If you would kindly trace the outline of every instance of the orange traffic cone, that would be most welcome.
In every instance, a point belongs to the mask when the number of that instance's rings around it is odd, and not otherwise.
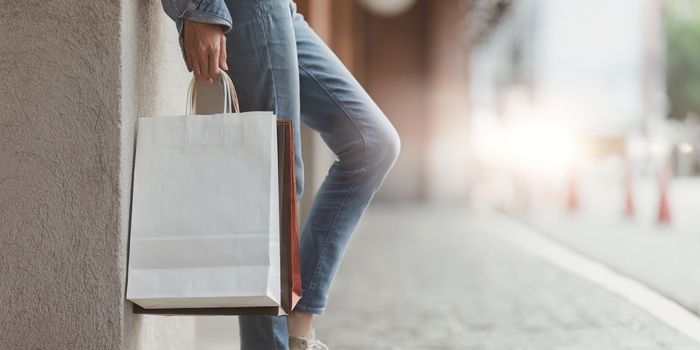
[[[667,160],[664,165],[658,177],[659,181],[660,199],[658,215],[658,224],[670,224],[671,220],[671,216],[668,195],[668,186],[669,180],[671,173],[670,164]]]
[[[670,210],[666,190],[662,190],[662,191],[660,199],[660,205],[658,217],[658,223],[661,224],[669,224],[671,221]]]
[[[634,217],[635,213],[633,185],[633,173],[634,171],[632,163],[628,160],[626,165],[625,172],[624,182],[625,196],[625,208],[624,212],[626,217]]]
[[[632,191],[628,190],[626,194],[625,205],[625,216],[629,217],[630,218],[634,217],[635,213],[635,209],[634,204]]]
[[[578,187],[579,187],[578,181],[578,177],[575,169],[572,169],[570,173],[568,184],[567,199],[567,207],[569,211],[573,212],[579,209],[580,204],[579,201]]]

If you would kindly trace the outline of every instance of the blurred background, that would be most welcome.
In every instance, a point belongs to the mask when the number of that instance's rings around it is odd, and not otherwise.
[[[407,262],[376,281],[413,279],[416,287],[435,277],[435,273],[415,274],[413,267],[476,274],[505,274],[504,269],[491,271],[468,264],[452,269],[444,266],[457,261],[436,259],[436,254],[479,254],[464,238],[478,221],[491,228],[501,227],[503,220],[512,220],[640,282],[696,313],[700,312],[700,275],[690,272],[700,261],[700,106],[700,2],[689,0],[333,0],[298,0],[299,10],[358,78],[394,124],[402,138],[402,153],[350,247],[348,259],[339,275],[331,313],[320,326],[341,349],[368,345],[350,335],[338,335],[349,325],[348,314],[338,315],[344,304],[349,313],[357,312],[357,298],[365,290],[347,281],[367,284],[369,289],[380,289],[358,265],[369,260],[377,262],[366,269],[388,268],[381,259],[369,252],[378,244],[423,254],[429,262],[408,256],[396,257]],[[316,135],[305,130],[304,154],[310,190],[319,185],[333,157]],[[434,329],[458,329],[434,337],[464,335],[472,339],[482,339],[469,323],[477,316],[468,308],[462,321],[435,320]],[[600,340],[610,329],[585,320],[585,312],[578,310],[581,320],[553,321],[543,329],[587,329]],[[394,236],[376,227],[398,227],[410,220],[433,239],[398,245],[385,235],[397,240],[412,236],[407,230]],[[425,316],[417,315],[414,322],[399,330],[433,339],[417,330],[425,326]],[[423,298],[438,298],[459,284],[440,283]],[[525,309],[514,295],[506,293],[500,297],[503,304]],[[385,326],[369,337],[377,340],[396,333],[397,329]],[[498,314],[487,328],[497,329],[509,317]],[[539,287],[555,289],[570,282],[554,279]],[[365,319],[357,321],[350,329],[376,329]],[[496,296],[504,286],[487,284],[484,293]],[[397,303],[397,292],[389,284],[386,303]],[[428,246],[451,245],[456,248],[439,253],[418,244]],[[632,333],[646,332],[644,322],[635,318]],[[544,349],[556,337],[544,335],[536,349]],[[395,339],[376,348],[407,348]],[[531,283],[547,272],[525,270]],[[588,348],[618,348],[588,339]],[[463,348],[472,343],[447,343],[446,348]],[[524,316],[513,321],[522,327],[532,320]],[[388,324],[411,316],[397,317],[383,316]],[[482,210],[500,213],[497,219],[483,214]],[[630,324],[623,322],[608,328],[623,329]],[[478,341],[473,349],[491,348]],[[673,348],[661,342],[650,348]],[[564,308],[550,305],[554,315]],[[523,339],[533,332],[521,329]],[[584,299],[583,305],[601,304]],[[489,247],[486,254],[499,255]],[[310,194],[303,199],[308,208]],[[377,294],[365,294],[372,301]]]
[[[700,349],[700,275],[693,270],[700,265],[700,10],[698,0],[296,0],[299,11],[360,81],[395,126],[403,140],[401,156],[354,233],[332,289],[326,312],[315,321],[318,337],[335,350],[397,349],[401,350]],[[177,31],[158,0],[58,1],[4,1],[0,9],[0,75],[3,79],[0,107],[0,349],[143,349],[218,350],[239,348],[236,317],[169,317],[136,315],[125,297],[135,127],[139,117],[182,115],[189,80],[177,39]],[[302,130],[306,181],[302,220],[334,157],[317,134]]]

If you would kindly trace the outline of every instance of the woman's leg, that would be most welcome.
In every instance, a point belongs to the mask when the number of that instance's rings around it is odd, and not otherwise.
[[[300,243],[302,286],[302,297],[296,309],[304,313],[290,317],[290,328],[304,333],[306,327],[300,327],[298,323],[309,323],[311,314],[319,314],[324,311],[331,283],[340,265],[347,243],[361,216],[393,165],[400,149],[399,137],[390,122],[361,86],[335,55],[312,30],[302,16],[294,11],[293,22],[298,57],[301,99],[301,119],[304,124],[319,132],[325,142],[337,156],[313,201],[312,206],[301,232]]]
[[[296,172],[298,194],[301,195],[303,174],[300,145],[299,120],[299,78],[296,47],[292,23],[292,18],[288,0],[225,0],[233,19],[233,29],[227,35],[227,47],[229,74],[236,85],[242,111],[274,111],[279,118],[292,119],[294,131]],[[239,316],[241,344],[242,350],[288,350],[288,335],[286,317],[254,316]]]

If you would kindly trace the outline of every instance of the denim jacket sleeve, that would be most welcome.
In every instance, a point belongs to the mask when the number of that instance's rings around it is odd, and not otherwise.
[[[165,12],[169,17],[175,21],[179,35],[179,41],[183,57],[186,60],[184,49],[183,30],[184,19],[200,22],[221,25],[226,33],[232,29],[232,19],[224,0],[161,0]]]

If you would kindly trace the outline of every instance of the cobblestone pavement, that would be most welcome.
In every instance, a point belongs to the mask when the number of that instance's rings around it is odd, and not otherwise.
[[[372,206],[352,239],[342,267],[334,283],[326,313],[314,321],[318,336],[333,350],[437,350],[448,349],[471,350],[649,350],[668,349],[681,350],[700,349],[700,346],[635,306],[597,286],[570,274],[488,233],[497,231],[502,223],[492,215],[480,215],[462,207],[392,206]],[[200,318],[198,325],[198,349],[238,349],[236,318]]]
[[[504,349],[562,350],[655,349],[700,349],[700,346],[635,306],[597,286],[561,270],[489,234],[482,228],[497,229],[499,223],[459,207],[376,206],[371,209],[353,238],[342,267],[334,284],[326,314],[316,320],[317,333],[333,350],[356,349]]]

